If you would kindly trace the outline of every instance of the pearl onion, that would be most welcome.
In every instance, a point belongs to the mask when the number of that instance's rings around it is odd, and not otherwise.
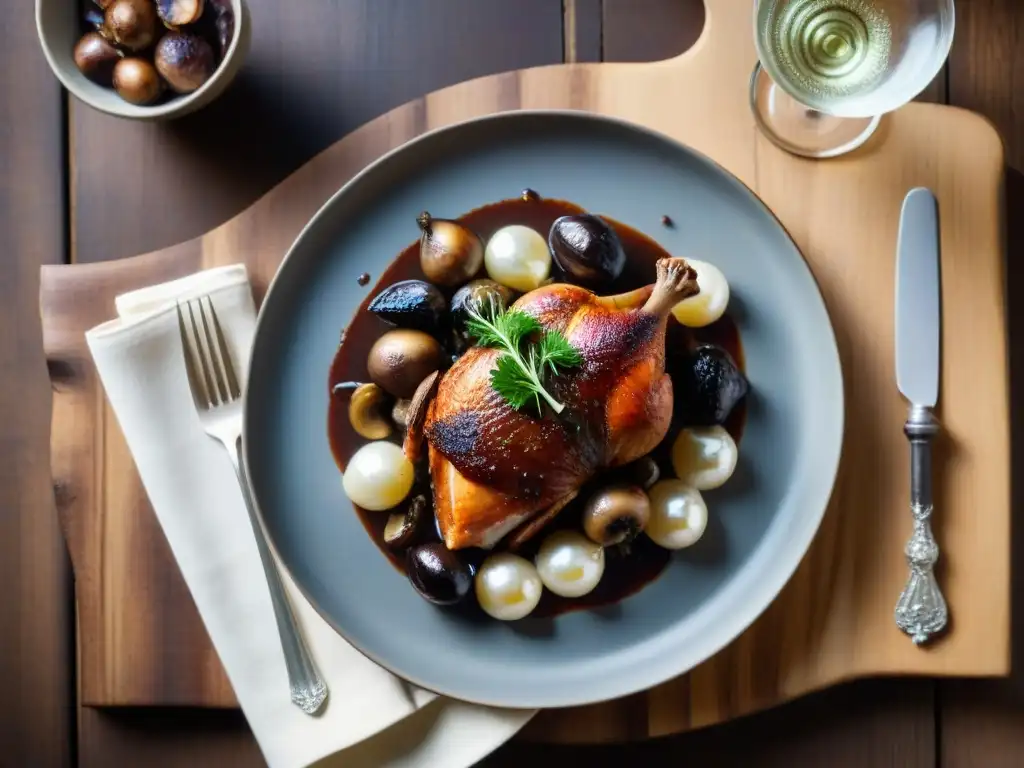
[[[687,428],[681,431],[674,442],[672,452],[672,464],[678,478],[700,491],[714,489],[723,485],[732,476],[738,461],[738,449],[734,440],[725,428],[721,426]]]
[[[508,553],[496,553],[487,558],[480,567],[475,578],[475,592],[480,606],[487,614],[496,619],[506,621],[519,620],[532,612],[539,602],[543,589],[541,579],[534,565],[522,557]]]
[[[699,491],[679,480],[670,479],[661,481],[654,485],[649,492],[651,503],[651,516],[645,531],[650,539],[660,546],[669,549],[680,549],[690,546],[700,539],[707,525],[708,513],[706,505]]]
[[[723,315],[730,299],[730,290],[728,282],[722,271],[712,264],[694,259],[687,259],[688,263],[696,270],[699,293],[679,302],[672,308],[672,312],[678,322],[687,327],[703,327],[716,321]]]
[[[414,467],[405,456],[401,448],[393,443],[381,440],[368,443],[357,450],[351,458],[343,475],[343,488],[349,499],[358,506],[371,511],[391,509],[397,505],[410,493],[414,480]]]
[[[604,548],[576,531],[564,530],[552,533],[542,544],[534,561],[541,580],[548,590],[563,597],[580,597],[589,593],[598,585],[605,569],[605,559]]]
[[[488,275],[497,282],[521,292],[530,291],[540,286],[550,275],[551,258],[547,243],[542,235],[532,228],[521,225],[509,225],[498,230],[490,239],[485,247],[484,262]]]

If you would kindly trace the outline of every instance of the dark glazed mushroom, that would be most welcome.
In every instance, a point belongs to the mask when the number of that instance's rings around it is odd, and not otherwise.
[[[204,10],[204,0],[156,0],[156,8],[159,16],[166,26],[173,28],[180,26],[194,23],[198,21]]]
[[[114,68],[123,55],[110,42],[97,32],[89,32],[81,38],[74,50],[74,61],[79,70],[90,80],[101,85],[111,86]]]
[[[209,43],[200,36],[185,32],[169,32],[158,42],[154,55],[154,59],[157,70],[175,92],[182,94],[193,92],[204,84],[215,71],[216,65],[213,51]]]
[[[234,37],[235,23],[235,16],[229,0],[207,0],[207,4],[213,13],[219,52],[219,56],[223,59]]]
[[[604,546],[609,546],[630,541],[644,530],[650,517],[650,500],[641,487],[627,485],[617,485],[608,487],[594,494],[587,502],[582,518],[583,530],[591,540]]]
[[[152,0],[115,0],[106,9],[104,26],[113,42],[133,51],[139,51],[152,45],[155,40],[159,21]]]
[[[473,583],[473,573],[471,568],[439,542],[432,542],[408,549],[406,567],[409,580],[420,595],[431,602],[440,605],[452,605],[462,600],[471,590]]]
[[[163,90],[163,84],[153,65],[144,59],[133,57],[121,59],[115,66],[112,74],[113,87],[119,96],[130,103],[142,106],[151,104],[159,98]]]
[[[439,343],[431,336],[421,331],[406,329],[396,329],[381,336],[372,346],[367,361],[368,370],[371,380],[397,398],[412,398],[419,384],[429,375],[441,367],[442,351]]]
[[[489,315],[492,309],[499,312],[503,311],[512,303],[516,293],[510,288],[489,279],[478,279],[468,283],[457,290],[451,300],[451,318],[454,329],[456,347],[459,352],[472,345],[472,340],[465,328],[471,313],[484,314]]]
[[[446,310],[446,303],[444,297],[436,287],[424,281],[411,279],[395,283],[382,290],[369,304],[368,309],[384,321],[398,327],[416,329],[432,334],[437,334]]]
[[[391,548],[396,550],[403,549],[412,543],[427,517],[428,504],[425,496],[421,494],[413,497],[405,511],[400,513],[392,513],[389,517],[385,526],[383,535],[385,543]]]
[[[452,287],[471,279],[482,268],[484,257],[484,244],[478,235],[467,227],[455,221],[434,218],[424,211],[416,220],[422,232],[420,244],[420,256],[421,268],[428,279],[437,284]]]

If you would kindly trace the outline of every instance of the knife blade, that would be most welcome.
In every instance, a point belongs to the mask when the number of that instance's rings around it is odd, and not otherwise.
[[[910,504],[913,520],[913,532],[905,548],[905,555],[910,571],[908,581],[896,605],[894,622],[919,646],[945,629],[948,619],[948,608],[932,569],[939,558],[939,549],[930,528],[933,511],[931,445],[941,427],[931,411],[938,399],[940,370],[941,316],[941,290],[938,203],[931,190],[916,187],[907,194],[902,207],[897,246],[896,297],[896,367],[898,388],[911,405],[903,430],[910,443]]]
[[[898,235],[896,285],[896,371],[899,390],[912,404],[933,407],[937,404],[939,385],[941,322],[941,297],[938,205],[935,196],[927,188],[915,188],[908,193],[903,203]]]

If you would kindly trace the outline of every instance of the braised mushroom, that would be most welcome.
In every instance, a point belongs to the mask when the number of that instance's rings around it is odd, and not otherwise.
[[[434,334],[438,332],[445,314],[446,304],[444,297],[436,287],[424,281],[418,280],[404,280],[389,286],[376,295],[368,307],[369,311],[386,322],[398,327],[415,329]]]
[[[101,85],[108,86],[112,84],[113,71],[115,66],[123,55],[110,42],[97,32],[89,32],[80,39],[74,50],[74,60],[77,67],[88,79]]]
[[[421,494],[412,498],[406,510],[400,513],[392,513],[386,522],[383,535],[385,543],[392,549],[403,549],[411,544],[427,516],[428,503],[426,497]]]
[[[115,0],[105,10],[104,26],[115,43],[133,51],[138,51],[147,48],[155,41],[159,22],[152,0]]]
[[[423,427],[426,419],[427,409],[437,390],[439,378],[439,371],[434,371],[422,381],[415,391],[406,415],[406,434],[403,444],[403,451],[407,459],[415,464],[422,457],[423,433]]]
[[[402,430],[406,430],[408,426],[409,416],[409,410],[413,401],[408,398],[400,398],[396,400],[391,412],[391,416],[394,423]]]
[[[380,440],[388,437],[392,430],[391,424],[384,414],[384,407],[390,398],[376,383],[366,383],[359,386],[353,393],[349,402],[349,420],[356,433],[365,438],[372,440]]]
[[[165,25],[172,28],[193,23],[199,20],[204,10],[204,0],[156,0],[156,6],[158,14]]]
[[[151,104],[159,98],[163,90],[163,84],[153,65],[147,60],[136,57],[122,58],[114,65],[112,77],[113,87],[120,97],[132,104],[141,105]]]
[[[660,478],[660,469],[656,461],[649,456],[645,456],[623,467],[622,474],[629,482],[641,486],[645,491],[650,489]]]
[[[480,270],[484,260],[484,245],[479,236],[467,227],[455,221],[433,218],[428,212],[422,212],[416,220],[422,232],[420,244],[420,261],[422,270],[430,281],[445,286],[455,286],[470,279]]]
[[[591,540],[605,546],[609,546],[630,541],[645,529],[650,518],[651,509],[650,500],[641,487],[632,485],[612,485],[596,493],[588,500],[583,513],[582,520],[584,531]]]
[[[194,91],[204,84],[214,73],[216,65],[213,49],[207,41],[200,36],[186,32],[168,32],[161,38],[155,49],[154,60],[157,70],[175,92],[182,94]]]
[[[407,551],[406,569],[409,580],[418,593],[430,602],[440,605],[451,605],[459,602],[469,593],[473,585],[473,572],[469,565],[463,562],[440,542],[431,542],[413,547]]]
[[[442,350],[439,343],[431,336],[421,331],[406,329],[395,329],[384,334],[372,345],[368,358],[368,369],[371,379],[389,393],[398,398],[411,398],[415,393],[417,387],[427,376],[440,368],[442,360]]]
[[[472,314],[486,314],[494,311],[503,312],[513,301],[517,294],[510,288],[490,279],[478,279],[470,282],[459,288],[452,297],[450,305],[451,319],[455,336],[456,348],[461,351],[472,344],[472,340],[466,330],[466,324]]]

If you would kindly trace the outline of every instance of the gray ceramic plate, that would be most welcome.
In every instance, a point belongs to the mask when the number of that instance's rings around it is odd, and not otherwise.
[[[643,129],[580,113],[509,113],[462,124],[421,137],[375,162],[328,201],[297,239],[282,265],[261,310],[252,356],[246,404],[245,447],[258,502],[270,536],[294,579],[328,622],[364,653],[402,677],[443,694],[475,702],[512,707],[559,707],[603,700],[645,689],[689,670],[733,640],[769,605],[798,565],[817,530],[832,489],[839,459],[843,425],[843,381],[832,327],[817,286],[798,249],[764,205],[736,179],[698,153]],[[416,236],[409,223],[425,208],[438,215],[457,216],[482,204],[514,196],[527,185],[547,196],[564,198],[638,228],[673,253],[716,262],[732,284],[731,310],[741,331],[752,389],[738,472],[722,490],[706,493],[711,519],[706,535],[695,547],[677,553],[665,573],[639,593],[610,608],[571,613],[552,620],[476,623],[455,617],[423,601],[369,540],[346,498],[326,439],[327,375],[341,332],[370,288],[359,288],[355,279],[363,270],[375,275]],[[662,213],[676,220],[673,230],[660,225]]]

